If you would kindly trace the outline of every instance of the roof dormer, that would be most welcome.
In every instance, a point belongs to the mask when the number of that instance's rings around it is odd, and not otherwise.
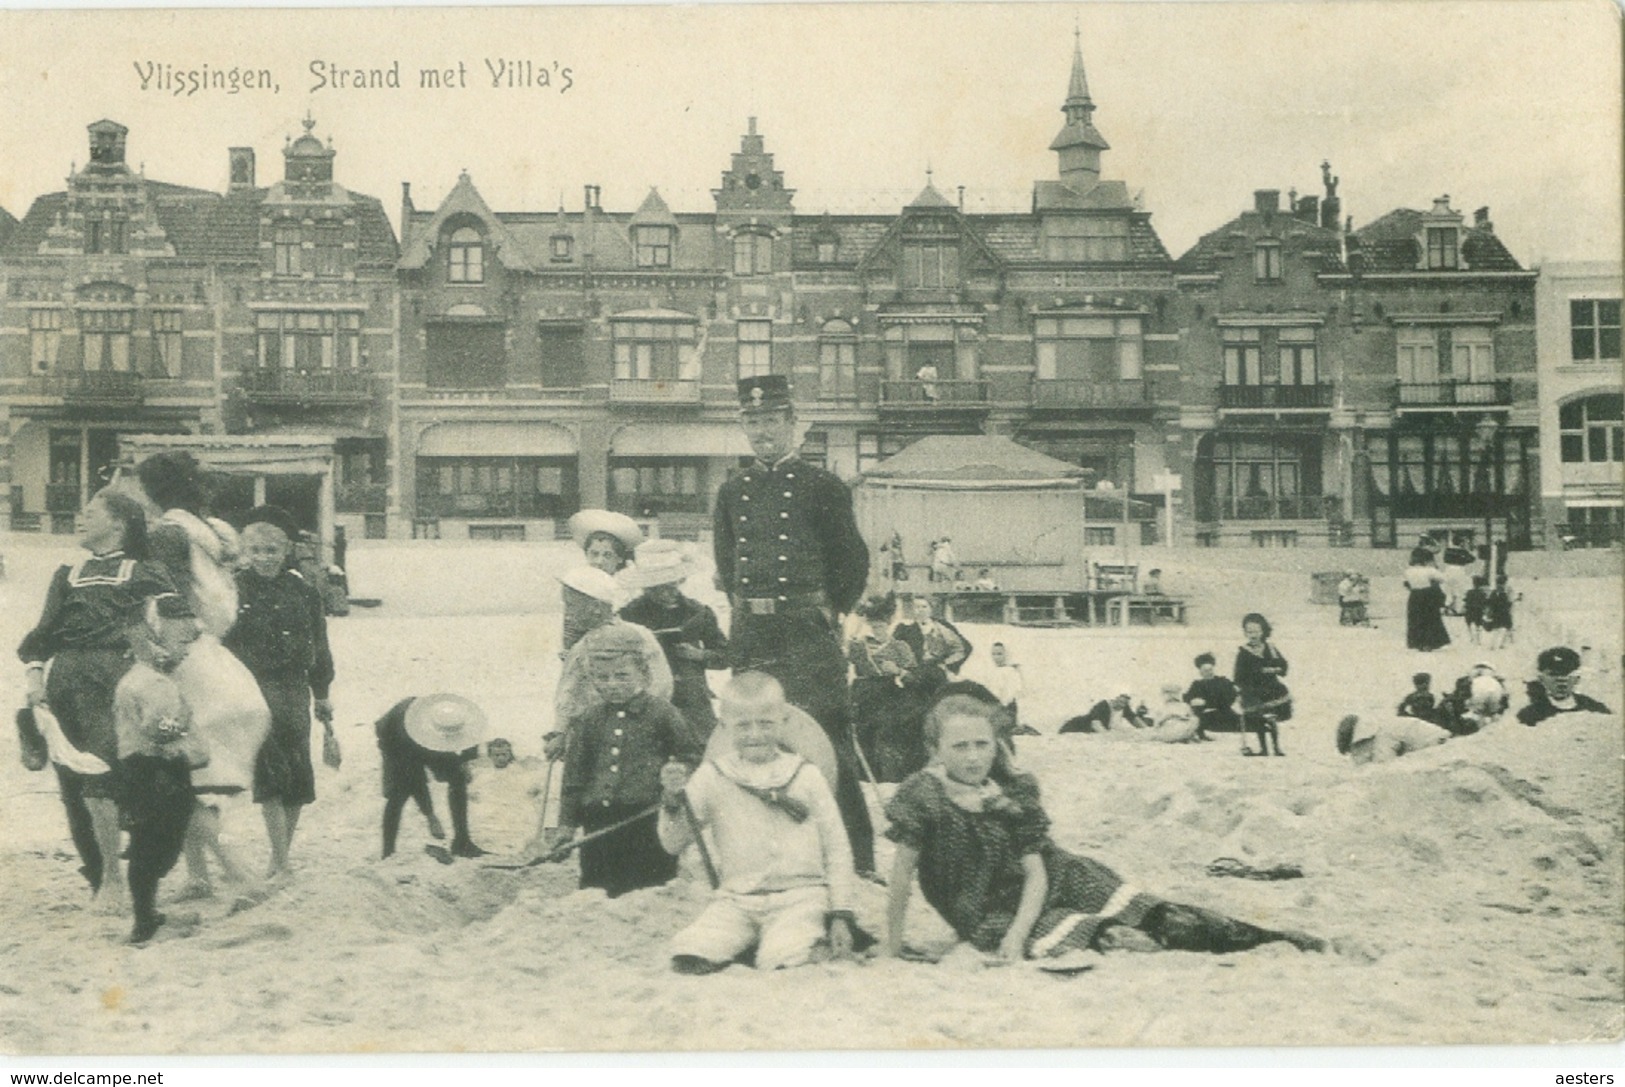
[[[1421,216],[1421,225],[1417,240],[1420,256],[1419,269],[1427,271],[1446,271],[1465,270],[1466,265],[1462,258],[1463,216],[1450,207],[1448,194],[1435,198],[1432,208]]]

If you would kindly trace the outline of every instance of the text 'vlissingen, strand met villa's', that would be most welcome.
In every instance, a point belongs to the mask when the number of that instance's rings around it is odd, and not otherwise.
[[[320,59],[309,61],[307,66],[311,81],[307,93],[329,90],[455,90],[485,88],[503,90],[532,89],[565,93],[575,85],[574,69],[557,61],[545,62],[521,58],[486,58],[472,65],[466,61],[404,69],[399,59],[381,67],[353,66]],[[281,84],[271,68],[202,65],[187,67],[157,61],[133,61],[133,67],[141,91],[188,97],[207,92],[233,95],[248,92],[280,93]]]

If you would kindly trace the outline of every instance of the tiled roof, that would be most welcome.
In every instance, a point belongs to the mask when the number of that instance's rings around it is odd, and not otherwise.
[[[1300,252],[1318,252],[1321,256],[1320,271],[1342,271],[1339,233],[1281,212],[1269,215],[1249,210],[1199,239],[1196,244],[1176,261],[1176,271],[1183,274],[1202,274],[1216,271],[1220,263],[1236,255],[1231,246],[1241,237],[1250,253],[1253,240],[1262,237],[1281,237],[1294,242]]]
[[[226,196],[204,190],[149,180],[146,184],[147,199],[178,259],[259,261],[260,209],[268,189],[240,191]],[[393,265],[398,255],[394,232],[381,203],[376,197],[348,193],[358,221],[359,235],[358,262],[371,265]],[[66,209],[67,193],[59,192],[39,197],[7,239],[0,240],[0,252],[9,257],[34,257],[59,213]]]
[[[1424,212],[1401,208],[1390,212],[1354,232],[1349,239],[1351,263],[1355,263],[1355,253],[1359,254],[1357,266],[1363,272],[1401,272],[1418,270],[1422,255],[1418,241],[1424,225]],[[1522,267],[1489,227],[1468,227],[1464,226],[1460,255],[1466,271],[1522,271]]]

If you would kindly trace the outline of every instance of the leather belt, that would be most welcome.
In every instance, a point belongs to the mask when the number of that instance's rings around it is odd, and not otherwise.
[[[736,595],[731,599],[735,609],[755,615],[773,615],[785,611],[827,607],[827,599],[825,593],[816,591],[791,594],[779,597],[745,597]]]

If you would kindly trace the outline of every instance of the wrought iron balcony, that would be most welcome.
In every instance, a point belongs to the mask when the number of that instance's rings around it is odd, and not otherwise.
[[[61,398],[65,406],[90,409],[114,409],[140,407],[144,394],[141,374],[125,371],[82,371],[43,375],[38,378],[39,390],[42,395]]]
[[[1301,385],[1277,384],[1236,385],[1225,384],[1219,386],[1219,407],[1228,410],[1252,410],[1271,411],[1292,409],[1329,410],[1333,401],[1333,386],[1326,384],[1311,384]]]
[[[917,380],[883,381],[881,391],[881,407],[888,409],[930,410],[984,409],[988,406],[989,394],[988,382],[981,380],[947,379],[926,381]]]
[[[1460,407],[1509,406],[1512,402],[1512,381],[1507,378],[1481,381],[1444,380],[1433,382],[1398,382],[1394,389],[1394,405],[1400,408],[1449,408]]]
[[[616,378],[611,381],[610,402],[632,404],[699,404],[701,397],[700,383],[696,380]]]
[[[373,396],[372,374],[364,371],[346,370],[297,371],[266,368],[242,372],[240,376],[240,387],[246,399],[256,404],[333,405],[367,403]]]
[[[1112,408],[1141,408],[1149,406],[1149,398],[1144,380],[1080,380],[1038,379],[1033,382],[1031,397],[1032,406],[1039,409]]]

